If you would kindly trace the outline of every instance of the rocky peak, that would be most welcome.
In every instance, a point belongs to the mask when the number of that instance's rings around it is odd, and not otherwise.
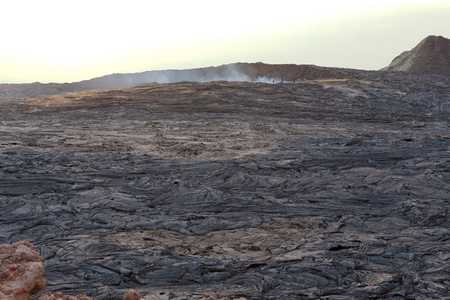
[[[389,71],[402,71],[418,73],[435,74],[450,76],[450,40],[441,36],[429,36],[423,40],[415,47],[409,51],[405,51],[394,59],[389,66],[383,69]]]

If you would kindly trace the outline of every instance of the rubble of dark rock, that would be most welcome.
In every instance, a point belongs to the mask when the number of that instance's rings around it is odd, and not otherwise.
[[[50,292],[48,292],[44,294],[37,300],[93,300],[92,298],[84,295],[69,296],[59,292],[54,293]],[[139,300],[141,299],[136,299]]]
[[[0,244],[0,300],[29,300],[31,296],[40,292],[46,285],[44,264],[41,257],[35,250],[33,245],[26,241],[21,241],[11,244]],[[60,292],[46,292],[37,300],[94,300],[86,295],[78,295],[74,296],[66,295]],[[139,293],[134,290],[130,290],[123,298],[123,300],[141,300]]]
[[[47,292],[41,296],[38,300],[95,300],[85,295],[78,295],[74,296],[64,295],[63,293],[59,292],[51,293],[53,292]],[[138,292],[134,291],[135,290],[130,290],[123,298],[123,300],[142,300]]]
[[[245,82],[230,82],[149,84],[126,88],[2,102],[0,129],[0,244],[26,240],[34,244],[45,264],[47,285],[43,292],[61,292],[68,295],[84,294],[97,300],[120,299],[132,288],[145,299],[200,299],[208,294],[218,297],[257,299],[442,299],[450,294],[450,223],[449,218],[450,172],[450,77],[407,73],[350,71],[349,76],[274,84]]]

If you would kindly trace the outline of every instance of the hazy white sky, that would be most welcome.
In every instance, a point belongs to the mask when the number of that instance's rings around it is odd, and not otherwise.
[[[16,0],[0,2],[2,37],[0,51],[0,82],[72,82],[113,73],[136,72],[159,69],[177,69],[213,66],[235,62],[289,63],[364,69],[379,69],[389,64],[392,59],[403,51],[411,49],[428,35],[441,35],[450,39],[450,0],[328,0],[259,1],[247,0],[210,1],[192,0],[188,1],[100,0]]]

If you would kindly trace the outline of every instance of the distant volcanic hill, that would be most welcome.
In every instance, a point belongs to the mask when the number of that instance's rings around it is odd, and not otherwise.
[[[113,74],[65,85],[67,89],[83,90],[88,89],[105,89],[125,87],[148,83],[168,83],[185,81],[198,82],[223,81],[253,81],[270,83],[284,81],[292,81],[306,79],[310,79],[339,78],[347,76],[351,72],[347,69],[321,67],[313,65],[279,64],[267,64],[261,63],[236,63],[213,67],[178,70],[169,70],[149,71],[137,73]]]
[[[389,66],[383,69],[387,71],[402,71],[427,74],[436,74],[450,76],[450,40],[441,36],[429,36],[423,40],[415,47],[412,50],[403,52],[393,60]]]
[[[113,74],[82,81],[62,84],[58,83],[41,84],[37,82],[30,84],[0,84],[0,100],[20,98],[30,98],[39,96],[59,94],[67,92],[75,92],[87,90],[93,90],[110,89],[127,87],[149,83],[169,83],[185,81],[196,82],[225,81],[240,81],[273,83],[284,82],[290,82],[300,80],[309,80],[339,78],[347,78],[354,75],[355,70],[336,68],[321,67],[313,65],[275,64],[267,64],[261,63],[236,63],[213,67],[177,70],[169,70],[149,71],[138,73]]]

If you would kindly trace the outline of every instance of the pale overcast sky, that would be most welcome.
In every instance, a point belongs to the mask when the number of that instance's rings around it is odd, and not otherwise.
[[[140,72],[150,70],[195,68],[239,62],[289,63],[364,69],[379,69],[389,64],[392,59],[403,51],[411,49],[428,35],[441,35],[450,39],[450,0],[367,0],[263,1],[244,0],[212,1],[156,1],[130,0],[126,1],[102,0],[30,0],[16,0],[0,2],[2,37],[0,52],[0,82],[8,83],[23,82],[73,82],[113,73]]]

